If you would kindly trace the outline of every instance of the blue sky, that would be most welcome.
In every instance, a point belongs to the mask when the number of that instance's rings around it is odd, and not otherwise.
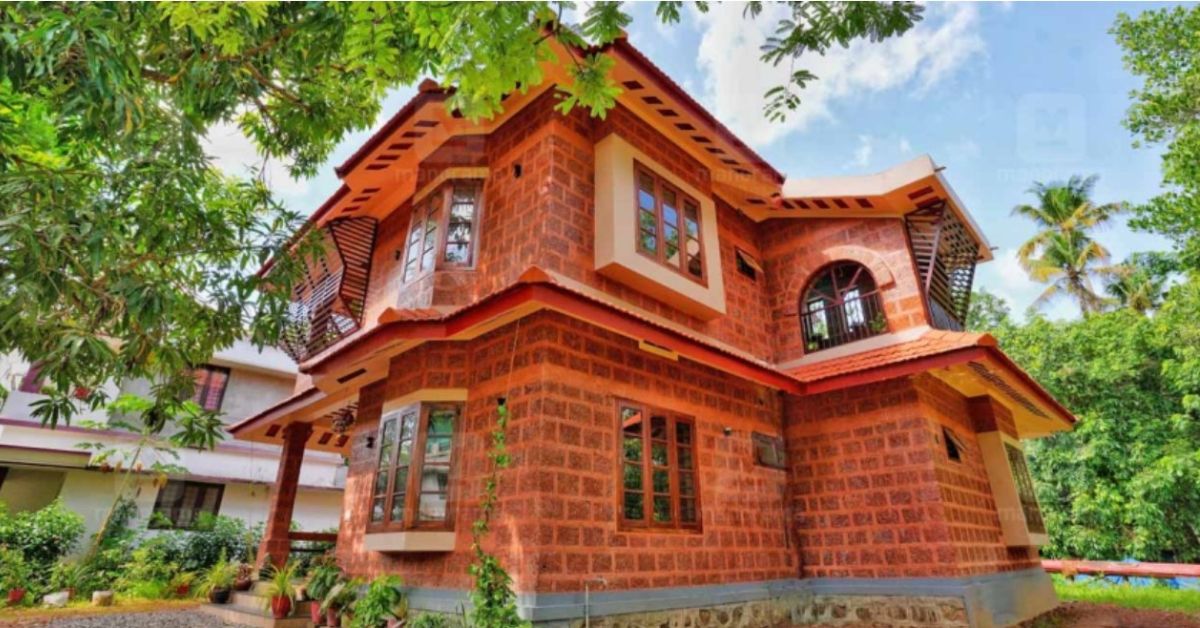
[[[762,91],[779,81],[788,68],[770,68],[757,61],[757,49],[773,20],[744,21],[739,4],[717,5],[708,16],[687,12],[681,24],[668,28],[654,24],[652,4],[631,5],[630,40],[783,173],[800,177],[874,172],[926,152],[935,159],[996,248],[994,261],[980,266],[976,285],[1006,297],[1017,313],[1024,310],[1042,290],[1018,268],[1013,252],[1032,232],[1032,225],[1009,215],[1012,207],[1031,198],[1026,192],[1032,182],[1058,180],[1074,174],[1099,175],[1094,200],[1139,202],[1157,193],[1160,180],[1158,150],[1132,148],[1132,137],[1121,125],[1130,90],[1139,84],[1121,65],[1120,51],[1108,31],[1119,11],[1134,13],[1159,5],[1082,3],[1014,3],[1010,4],[935,4],[928,7],[925,21],[903,37],[878,44],[864,43],[798,61],[820,77],[803,95],[803,107],[782,124],[762,119]],[[275,167],[272,182],[290,207],[308,214],[338,187],[332,170],[370,134],[365,131],[346,137],[319,176],[307,181],[288,181]],[[1097,235],[1118,261],[1134,251],[1167,247],[1163,240],[1117,225]],[[214,156],[224,165],[254,161],[253,149],[233,131],[212,134]],[[413,92],[406,88],[389,96],[378,123],[382,124]],[[1062,300],[1043,308],[1052,317],[1074,316],[1076,309]],[[769,7],[764,18],[779,8]]]

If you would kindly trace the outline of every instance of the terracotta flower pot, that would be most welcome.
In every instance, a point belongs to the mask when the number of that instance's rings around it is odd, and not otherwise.
[[[320,608],[320,602],[312,601],[314,602],[310,602],[310,617],[314,626],[324,626],[324,618]]]
[[[338,609],[332,608],[326,610],[326,626],[332,628],[340,628],[340,617],[338,613]]]
[[[240,578],[235,581],[233,589],[240,592],[249,591],[253,584],[253,581],[249,578]]]
[[[211,603],[218,604],[224,604],[228,603],[231,595],[231,590],[228,588],[218,588],[210,591],[208,596]]]
[[[183,598],[187,597],[190,592],[190,584],[180,584],[175,589],[175,593],[176,597]]]
[[[286,596],[276,596],[271,599],[271,606],[272,614],[275,619],[282,619],[288,617],[292,608],[292,601],[290,597]]]
[[[20,587],[14,587],[7,592],[7,601],[9,606],[14,606],[20,603],[24,597],[27,589]]]

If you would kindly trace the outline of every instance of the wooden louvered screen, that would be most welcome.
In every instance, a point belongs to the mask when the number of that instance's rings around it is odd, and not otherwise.
[[[957,331],[963,329],[968,311],[975,267],[979,252],[978,245],[944,200],[938,200],[906,215],[905,219],[908,235],[932,319],[934,328]]]
[[[360,328],[365,306],[377,227],[377,221],[371,217],[334,219],[325,229],[325,253],[310,262],[307,275],[295,285],[281,344],[283,349],[295,360],[301,361],[316,354]]]

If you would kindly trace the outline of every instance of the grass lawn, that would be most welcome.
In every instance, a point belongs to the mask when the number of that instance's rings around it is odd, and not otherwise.
[[[1052,578],[1059,598],[1064,601],[1074,601],[1113,605],[1137,609],[1151,609],[1182,612],[1195,614],[1200,613],[1200,590],[1188,590],[1170,589],[1163,586],[1134,587],[1127,584],[1112,584],[1102,580],[1093,580],[1073,582],[1055,574]]]
[[[30,607],[0,608],[0,623],[22,620],[31,620],[80,616],[88,616],[123,613],[181,610],[198,606],[201,601],[193,599],[151,600],[122,598],[118,597],[112,607],[92,607],[90,600],[78,600],[70,602],[67,607],[59,608]]]

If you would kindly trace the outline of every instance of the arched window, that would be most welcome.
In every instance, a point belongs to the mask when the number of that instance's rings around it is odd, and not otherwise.
[[[887,323],[878,289],[872,276],[866,268],[855,262],[843,261],[826,266],[813,277],[804,293],[800,305],[800,311],[805,350],[812,352],[887,332]]]

